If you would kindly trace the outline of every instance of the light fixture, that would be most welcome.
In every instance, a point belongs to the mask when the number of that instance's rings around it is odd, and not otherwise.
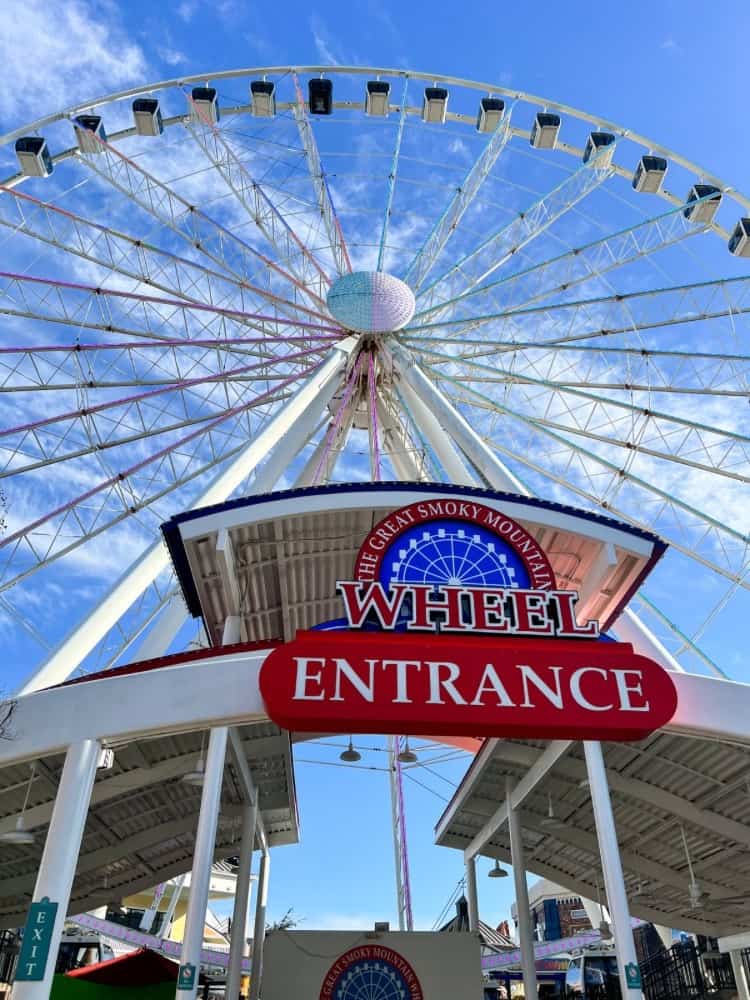
[[[400,763],[407,764],[411,764],[416,763],[418,759],[416,754],[410,748],[408,735],[405,739],[404,748],[397,754],[397,759]]]
[[[509,874],[508,871],[500,867],[498,860],[496,858],[494,867],[490,869],[488,873],[488,877],[493,878],[499,878],[508,877]]]
[[[350,737],[348,746],[339,756],[339,760],[349,763],[354,763],[361,760],[361,755],[353,746],[352,738]]]
[[[560,828],[565,824],[555,815],[552,802],[551,793],[548,793],[548,811],[546,816],[541,821],[541,825],[547,828]]]
[[[187,772],[182,776],[181,781],[186,784],[198,787],[202,786],[204,781],[205,773],[204,748],[205,744],[205,730],[202,735],[201,749],[199,757],[193,770]]]
[[[28,801],[32,784],[35,777],[35,765],[32,764],[23,804],[21,811],[16,820],[15,826],[13,829],[0,834],[0,842],[21,845],[30,845],[35,843],[35,835],[26,828],[24,816]]]

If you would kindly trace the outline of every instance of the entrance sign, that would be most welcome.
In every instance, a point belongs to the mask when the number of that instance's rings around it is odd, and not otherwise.
[[[41,901],[33,902],[30,906],[29,913],[25,927],[16,972],[16,981],[40,981],[44,978],[58,906],[58,902],[51,902],[48,897],[43,897]]]
[[[364,945],[352,949],[338,958],[326,973],[318,1000],[361,1000],[365,997],[377,997],[381,1000],[425,1000],[421,985],[410,963],[394,949],[379,945]]]
[[[560,639],[497,638],[486,636],[345,632],[300,632],[294,640],[271,651],[260,672],[260,689],[270,718],[283,728],[302,732],[436,734],[550,739],[639,740],[668,722],[676,708],[677,694],[668,672],[624,643]]]

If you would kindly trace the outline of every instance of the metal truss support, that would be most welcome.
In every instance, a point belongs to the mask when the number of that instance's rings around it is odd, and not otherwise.
[[[182,595],[175,594],[167,603],[159,613],[155,623],[135,650],[134,658],[138,660],[146,660],[164,656],[187,619],[188,615]]]
[[[265,190],[250,174],[218,128],[210,122],[191,117],[186,123],[186,128],[261,232],[277,253],[278,259],[298,280],[306,289],[312,289],[319,304],[323,306],[325,292],[330,280],[312,253],[290,226]],[[195,108],[194,102],[189,98],[191,105]]]
[[[382,438],[383,451],[388,455],[396,473],[402,480],[429,481],[430,477],[425,457],[407,432],[405,424],[399,418],[393,407],[385,397],[381,396],[377,404],[376,410]]]
[[[620,641],[629,642],[641,654],[649,657],[662,665],[665,669],[680,672],[685,672],[683,667],[671,654],[638,616],[627,607],[616,621],[613,627]]]
[[[513,789],[511,780],[506,777],[506,807],[509,825],[511,861],[513,871],[524,987],[524,997],[536,999],[538,994],[533,932],[526,879],[525,860],[520,818],[517,807],[513,802]]]
[[[398,372],[401,382],[410,385],[447,433],[459,446],[466,456],[483,476],[497,488],[524,495],[530,495],[528,490],[472,428],[468,422],[449,401],[435,384],[411,358],[398,348],[393,350],[394,362],[394,375]]]
[[[620,854],[601,744],[594,741],[583,741],[588,777],[607,898],[607,906],[612,919],[614,942],[617,954],[622,1000],[642,1000],[639,976],[637,985],[631,985],[629,976],[638,975],[638,963],[629,912]]]
[[[67,912],[101,747],[97,740],[84,740],[68,748],[57,792],[34,890],[33,901],[38,902],[45,898],[57,904],[43,975],[39,980],[16,980],[13,989],[14,998],[22,1000],[48,1000],[51,991],[57,956]],[[25,969],[26,973],[41,971]]]
[[[510,123],[510,113],[507,113],[491,136],[480,155],[456,190],[451,200],[431,231],[422,247],[409,265],[403,279],[411,285],[416,294],[461,221],[512,135]]]
[[[22,695],[65,680],[150,583],[169,565],[168,553],[160,540],[136,560],[92,613],[80,623],[17,693]],[[219,475],[193,506],[198,507],[223,501],[250,475],[287,433],[300,423],[306,426],[314,423],[337,387],[348,357],[356,345],[354,340],[340,342],[316,373],[230,466]]]
[[[529,208],[519,213],[513,221],[484,240],[476,249],[462,258],[442,276],[430,285],[424,292],[426,304],[432,306],[439,292],[441,299],[449,298],[477,287],[511,259],[516,254],[590,193],[607,180],[615,172],[613,167],[600,168],[588,164],[580,167],[557,187],[539,199]]]
[[[408,381],[400,379],[399,390],[410,413],[419,426],[424,438],[432,449],[449,481],[458,484],[474,485],[477,481],[476,477],[467,465],[461,453],[454,445],[435,415]]]
[[[336,214],[327,180],[323,170],[319,152],[297,75],[292,73],[296,92],[297,100],[293,110],[300,137],[306,156],[308,168],[315,193],[317,205],[323,219],[331,250],[337,270],[340,275],[351,272],[352,268],[347,248],[339,220]]]

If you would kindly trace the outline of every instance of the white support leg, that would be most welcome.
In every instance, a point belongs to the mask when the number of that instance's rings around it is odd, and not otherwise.
[[[613,628],[619,640],[631,643],[635,651],[654,660],[668,670],[679,672],[685,672],[683,667],[669,652],[651,631],[632,610],[627,607],[615,622]]]
[[[466,891],[468,907],[469,925],[469,931],[476,932],[479,928],[479,911],[477,885],[475,858],[472,858],[465,861],[466,884]]]
[[[628,986],[627,969],[638,971],[638,963],[630,919],[614,819],[601,744],[594,741],[583,742],[595,822],[607,897],[607,907],[611,918],[623,1000],[642,1000],[641,988]]]
[[[729,953],[736,984],[738,1000],[750,1000],[750,987],[748,983],[748,979],[741,951],[734,950]]]
[[[407,353],[398,348],[393,350],[394,374],[398,372],[402,383],[408,384],[420,398],[425,406],[432,411],[439,423],[459,446],[469,460],[482,475],[497,488],[524,495],[530,494],[521,482],[505,465],[498,456],[477,434],[468,422]]]
[[[43,978],[36,981],[15,981],[13,996],[22,1000],[45,1000],[49,997],[64,924],[68,912],[71,891],[97,767],[101,744],[94,740],[85,740],[70,746],[67,752],[47,835],[32,900],[37,903],[44,897],[58,904]]]
[[[248,912],[251,884],[251,871],[257,813],[257,797],[255,802],[247,806],[243,812],[242,833],[230,938],[230,951],[225,992],[225,1000],[236,1000],[239,996],[242,971],[242,960],[245,954],[248,936]]]
[[[251,968],[251,974],[249,1000],[258,1000],[261,988],[263,967],[263,955],[266,925],[266,914],[269,878],[270,874],[270,852],[266,846],[261,856],[255,914]]]
[[[406,379],[400,379],[399,390],[405,403],[414,418],[418,423],[422,433],[435,454],[450,482],[457,484],[476,485],[477,481],[458,450],[453,444],[449,436],[439,422],[432,410],[426,406],[419,395]]]
[[[171,598],[134,652],[132,659],[140,661],[164,656],[188,617],[188,613],[182,595],[176,595]]]
[[[509,827],[512,869],[514,878],[516,904],[525,1000],[537,1000],[538,993],[533,933],[526,880],[524,852],[519,815],[517,809],[513,807],[512,792],[512,784],[509,779],[506,783],[506,799]]]
[[[228,733],[228,727],[219,727],[211,730],[206,758],[200,811],[194,851],[184,935],[181,952],[180,965],[181,971],[187,966],[194,966],[195,973],[193,989],[176,989],[176,1000],[193,1000],[196,996],[211,873],[218,820]]]
[[[94,611],[76,627],[17,693],[23,695],[64,681],[78,666],[141,594],[169,565],[168,552],[160,539],[142,554],[126,571]],[[194,508],[224,501],[263,461],[286,435],[300,423],[307,426],[316,420],[315,414],[319,412],[319,402],[333,386],[333,392],[337,388],[348,358],[358,342],[352,338],[336,344],[319,370],[306,381],[302,388],[250,443],[243,453],[230,464],[195,502]]]

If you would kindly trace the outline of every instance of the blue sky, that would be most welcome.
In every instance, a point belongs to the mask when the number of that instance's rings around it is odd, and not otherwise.
[[[477,2],[396,4],[383,0],[334,0],[322,6],[290,0],[282,5],[234,0],[118,3],[89,0],[10,0],[0,23],[0,58],[5,82],[0,95],[0,132],[72,103],[152,80],[240,66],[332,63],[403,67],[492,82],[602,114],[702,164],[741,190],[750,189],[745,67],[750,8],[740,0],[720,0],[710,8],[697,0],[636,0],[619,4],[573,0],[504,5]],[[272,919],[292,906],[307,926],[359,926],[377,919],[394,919],[387,781],[381,742],[367,737],[362,769],[336,767],[338,747],[303,748],[296,756],[324,763],[300,762],[297,770],[303,834],[302,845],[276,852],[269,896]],[[413,773],[406,785],[415,914],[419,927],[430,927],[462,873],[460,854],[432,847],[432,827],[466,765],[456,760]],[[481,915],[493,925],[510,914],[511,880],[486,882],[484,861],[480,871]],[[21,643],[5,681],[11,689],[30,670],[39,652]]]

